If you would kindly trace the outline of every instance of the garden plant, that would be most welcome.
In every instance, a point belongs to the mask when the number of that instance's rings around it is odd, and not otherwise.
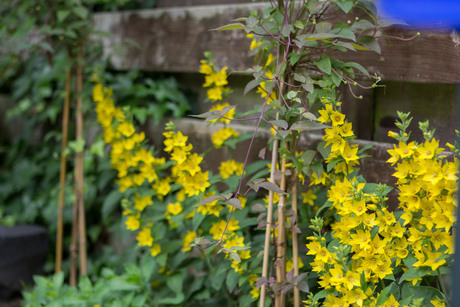
[[[293,1],[272,1],[268,8],[215,30],[242,30],[251,38],[250,52],[255,56],[256,65],[246,71],[255,77],[244,90],[260,92],[261,102],[251,111],[243,113],[226,102],[231,92],[228,82],[228,68],[219,66],[218,61],[207,52],[200,66],[210,111],[194,116],[204,119],[215,132],[211,136],[213,147],[202,153],[197,152],[185,132],[179,131],[173,121],[165,125],[163,148],[153,148],[139,127],[135,109],[121,106],[116,94],[100,74],[94,74],[92,98],[116,178],[126,228],[132,232],[137,244],[138,263],[128,264],[121,275],[105,268],[98,279],[81,278],[77,288],[64,286],[62,272],[50,279],[37,278],[37,287],[24,293],[28,306],[39,306],[40,302],[94,306],[223,305],[304,306],[446,306],[449,299],[448,272],[454,250],[452,235],[456,205],[458,144],[445,144],[454,153],[445,153],[426,121],[419,124],[425,140],[410,140],[410,113],[398,113],[397,131],[390,131],[389,136],[395,139],[388,163],[395,167],[396,187],[369,182],[360,174],[359,165],[368,147],[359,148],[351,124],[342,112],[341,91],[350,91],[354,96],[357,87],[365,88],[363,81],[372,81],[371,89],[379,85],[380,77],[371,75],[361,64],[338,60],[342,52],[381,52],[375,37],[384,33],[377,19],[374,2],[361,0]],[[259,153],[260,161],[249,162],[255,139],[268,134],[267,148]],[[322,138],[315,149],[300,149],[302,134],[315,132]],[[216,169],[204,169],[203,164],[214,152],[223,148],[227,155]],[[255,123],[253,133],[241,133],[231,123],[242,121]],[[244,161],[235,161],[237,143],[248,144]],[[387,205],[389,194],[394,188],[397,194],[398,209],[392,211]]]

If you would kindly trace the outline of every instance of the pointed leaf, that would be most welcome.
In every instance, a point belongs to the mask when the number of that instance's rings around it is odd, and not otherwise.
[[[259,186],[267,190],[269,190],[275,192],[279,194],[286,194],[282,189],[275,184],[270,182],[264,181],[259,184]]]
[[[240,200],[237,198],[232,198],[228,200],[225,202],[229,205],[238,209],[241,209],[242,207]]]
[[[288,123],[284,120],[273,120],[268,122],[277,127],[279,127],[285,130],[288,129]]]
[[[204,199],[199,202],[198,205],[199,206],[212,202],[218,199],[224,199],[223,196],[219,195],[213,195],[215,196],[211,196]]]
[[[229,24],[224,26],[213,29],[212,30],[212,31],[221,30],[230,30],[239,29],[243,29],[246,27],[243,24],[239,23],[232,23],[234,24]]]
[[[245,95],[250,91],[256,87],[262,82],[265,80],[258,78],[260,79],[256,79],[252,80],[245,86],[244,91],[244,95]]]
[[[317,62],[315,62],[315,64],[319,69],[327,74],[331,74],[331,62],[328,56],[327,56],[323,54],[322,58]]]
[[[328,128],[328,126],[322,124],[314,121],[308,120],[303,120],[305,121],[300,121],[293,124],[291,127],[292,130],[301,131],[305,131],[318,130],[326,128]]]

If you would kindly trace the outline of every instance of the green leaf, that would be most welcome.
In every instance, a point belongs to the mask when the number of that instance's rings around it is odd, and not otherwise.
[[[302,53],[296,54],[298,53],[291,53],[289,58],[290,62],[290,63],[292,66],[295,65],[302,55]]]
[[[77,6],[73,8],[73,12],[79,17],[82,19],[87,19],[89,13],[87,8],[83,6]]]
[[[239,256],[236,252],[233,251],[229,253],[230,257],[233,260],[239,263],[241,262],[241,260]]]
[[[347,15],[349,12],[353,7],[354,3],[353,1],[345,0],[341,0],[336,2],[336,5],[342,9]]]
[[[123,278],[118,276],[108,281],[108,287],[113,291],[134,291],[139,289],[139,285],[129,282]]]
[[[226,284],[229,291],[232,293],[238,282],[239,277],[240,277],[239,273],[235,272],[234,270],[230,270],[227,275],[226,278]]]
[[[221,116],[221,112],[218,110],[215,110],[211,111],[196,115],[191,115],[189,116],[201,118],[205,118],[206,123],[207,122],[212,120],[219,119]]]
[[[366,69],[361,65],[357,63],[353,62],[348,62],[344,64],[344,65],[354,68],[358,70],[364,74],[367,75],[369,74],[367,70],[368,69]]]
[[[305,26],[304,23],[300,20],[296,20],[294,23],[294,26],[302,30],[306,27]]]
[[[305,40],[305,42],[308,42],[318,40],[327,40],[329,39],[339,37],[335,34],[329,33],[316,33],[314,34],[308,35]]]
[[[204,199],[199,202],[197,206],[199,206],[204,205],[219,199],[223,199],[225,198],[221,195],[213,195],[215,196],[211,196]]]
[[[302,120],[293,124],[290,129],[292,130],[301,131],[307,131],[318,130],[327,128],[329,127],[325,125],[318,122],[313,121],[309,120]]]
[[[334,293],[334,288],[328,288],[330,289],[325,289],[315,294],[312,300],[313,303],[317,302],[319,300],[328,296],[329,295]]]
[[[66,18],[70,13],[70,11],[68,10],[58,10],[57,13],[57,18],[59,22],[61,22],[65,20]]]
[[[225,202],[229,205],[238,209],[241,209],[242,207],[240,200],[237,198],[232,198],[228,200]]]
[[[424,286],[409,286],[409,291],[413,294],[415,298],[422,298],[426,305],[427,304],[432,300],[436,298],[443,299],[443,297],[442,293],[438,290],[432,287]]]
[[[379,44],[375,37],[369,36],[361,36],[358,41],[360,43],[365,47],[376,52],[376,53],[381,54],[381,49]]]
[[[243,24],[239,23],[232,23],[218,28],[212,29],[212,31],[221,30],[230,30],[239,29],[243,29],[246,27]]]
[[[331,62],[328,56],[324,54],[323,54],[322,58],[319,61],[315,62],[315,64],[320,70],[329,75],[331,74]]]
[[[109,193],[104,199],[104,201],[102,207],[102,215],[104,220],[108,218],[111,213],[113,213],[120,203],[121,199],[123,195],[117,190],[114,190]]]
[[[262,82],[265,80],[258,78],[260,79],[256,79],[252,80],[248,83],[247,84],[244,89],[244,95],[245,95],[250,91],[256,87]]]
[[[283,120],[273,120],[268,122],[270,123],[276,127],[279,127],[285,130],[289,129],[288,128],[288,124],[287,121]]]
[[[275,192],[279,194],[286,194],[282,189],[275,184],[270,182],[264,181],[259,184],[259,186],[267,190],[269,190]]]
[[[316,213],[316,217],[321,217],[322,215],[321,216],[322,211],[323,211],[328,208],[332,206],[333,203],[329,201],[326,201],[318,210]]]
[[[74,141],[72,141],[68,143],[68,147],[74,151],[76,153],[78,153],[83,152],[85,145],[85,140],[82,138],[79,139]]]
[[[357,50],[369,51],[370,49],[355,43],[351,43],[352,46]]]
[[[392,282],[391,284],[384,289],[383,289],[379,295],[377,300],[376,305],[379,306],[386,302],[391,295],[397,300],[398,300],[400,295],[399,291],[399,287],[395,284],[397,283]]]
[[[305,165],[309,165],[313,159],[316,154],[316,151],[312,150],[306,150],[300,157],[301,160],[302,158],[304,166]]]

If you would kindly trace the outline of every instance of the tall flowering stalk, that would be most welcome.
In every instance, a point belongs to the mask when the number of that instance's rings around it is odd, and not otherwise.
[[[327,129],[323,138],[330,151],[327,161],[332,170],[327,176],[331,183],[328,195],[329,210],[334,213],[335,220],[330,226],[332,230],[331,237],[323,235],[323,220],[319,218],[313,221],[314,236],[308,238],[308,254],[313,256],[312,270],[319,274],[321,295],[310,295],[305,306],[335,306],[339,304],[346,306],[405,306],[417,302],[425,306],[445,306],[447,291],[444,284],[444,276],[447,266],[452,262],[453,246],[452,231],[456,201],[458,160],[449,161],[441,154],[443,150],[431,134],[425,131],[426,141],[422,143],[408,142],[408,114],[400,113],[401,120],[397,125],[403,129],[400,133],[390,132],[390,136],[399,140],[399,144],[388,151],[391,156],[388,162],[395,166],[399,205],[399,211],[390,211],[386,205],[387,195],[391,188],[384,185],[369,184],[357,174],[356,166],[360,157],[356,145],[349,145],[353,136],[350,125],[332,101],[325,101],[320,120],[325,123],[331,123],[332,127]]]

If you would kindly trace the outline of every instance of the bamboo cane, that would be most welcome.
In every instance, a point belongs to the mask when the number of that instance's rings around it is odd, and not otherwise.
[[[83,149],[76,153],[75,174],[76,186],[75,190],[77,207],[78,209],[78,227],[79,249],[80,271],[80,276],[87,275],[87,271],[86,238],[85,212],[84,201],[84,193],[83,189],[84,183],[84,165],[83,160],[84,154]],[[76,103],[76,140],[83,140],[83,101],[82,97],[83,87],[83,47],[81,44],[80,47],[77,58],[76,77],[76,92],[77,96]]]
[[[276,248],[277,248],[276,273],[276,279],[278,284],[282,284],[285,280],[286,270],[285,272],[286,264],[286,246],[285,221],[285,211],[286,195],[279,195],[278,212],[278,232]],[[280,186],[281,190],[286,191],[286,161],[283,156],[281,164],[281,177]],[[276,293],[275,302],[275,307],[281,307],[285,306],[285,295],[281,289]]]
[[[267,211],[266,230],[265,234],[264,251],[263,257],[262,278],[267,279],[268,273],[269,253],[272,222],[274,192],[270,190],[269,193],[269,198]],[[271,159],[270,182],[274,183],[275,177],[274,179],[276,167],[278,160],[278,154],[279,140],[275,139],[273,143],[272,155]],[[266,286],[264,283],[261,287],[260,296],[259,307],[265,307]]]
[[[64,106],[63,106],[62,129],[61,153],[60,162],[60,176],[59,183],[60,187],[59,194],[58,213],[57,220],[56,246],[55,261],[55,272],[56,274],[60,272],[62,263],[63,235],[63,221],[64,199],[64,193],[66,170],[66,159],[65,150],[67,146],[68,134],[69,112],[70,96],[71,74],[72,76],[71,67],[67,71],[66,80]]]
[[[292,208],[294,215],[294,219],[291,230],[292,234],[292,248],[294,271],[294,278],[299,277],[298,254],[298,239],[296,230],[298,213],[297,202],[298,193],[297,186],[297,178],[294,174],[293,179],[294,177],[292,188]],[[300,307],[300,294],[299,289],[296,282],[294,286],[294,307]]]
[[[78,209],[76,201],[75,203],[74,201],[72,213],[73,214],[72,223],[71,235],[70,256],[71,263],[70,270],[70,278],[69,282],[71,286],[76,286],[77,272],[77,257],[78,249],[77,245],[78,241],[77,237],[78,235],[78,230],[77,226],[78,222]]]

